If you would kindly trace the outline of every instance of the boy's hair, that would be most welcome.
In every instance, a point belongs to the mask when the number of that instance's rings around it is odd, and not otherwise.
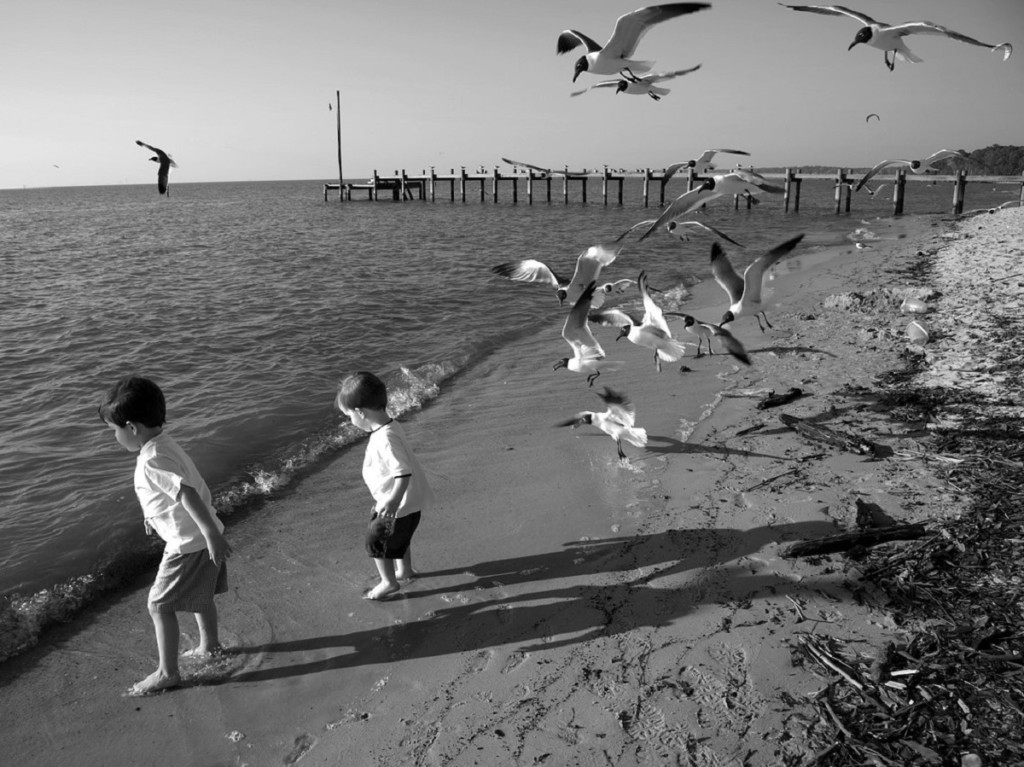
[[[104,401],[98,409],[101,420],[123,427],[129,422],[139,423],[144,426],[153,428],[163,426],[166,421],[166,407],[164,395],[158,385],[149,379],[138,376],[126,376],[117,381],[109,390]]]
[[[346,377],[341,381],[335,403],[339,410],[343,407],[349,410],[360,408],[374,410],[386,410],[388,402],[387,389],[385,383],[373,373],[362,371]]]

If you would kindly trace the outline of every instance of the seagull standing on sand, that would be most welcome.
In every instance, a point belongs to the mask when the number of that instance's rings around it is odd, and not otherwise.
[[[684,318],[685,330],[698,338],[696,358],[702,357],[701,348],[702,342],[706,341],[709,355],[714,355],[712,344],[712,338],[718,338],[726,351],[731,355],[744,364],[750,365],[751,361],[741,342],[722,326],[698,320],[691,315],[684,313],[667,312],[666,316],[678,316]]]
[[[741,150],[719,148],[721,149],[707,149],[697,158],[686,161],[678,162],[672,164],[667,167],[661,183],[667,183],[676,172],[683,168],[693,168],[696,175],[704,175],[717,168],[711,161],[714,156],[719,153],[724,153],[749,156],[748,152]]]
[[[636,283],[641,293],[645,310],[644,315],[640,317],[616,308],[591,312],[589,318],[600,325],[621,327],[616,341],[624,337],[636,345],[653,350],[656,368],[660,373],[662,369],[662,361],[676,361],[686,354],[683,343],[673,338],[661,309],[652,299],[647,284],[646,272],[641,272]]]
[[[623,92],[629,95],[646,95],[657,101],[670,92],[669,88],[661,87],[656,84],[699,70],[700,65],[691,68],[672,72],[654,73],[641,76],[637,76],[627,69],[621,73],[622,79],[615,79],[602,81],[586,89],[570,93],[573,97],[582,95],[589,90],[601,88],[614,88],[616,95]]]
[[[698,186],[678,197],[664,209],[660,216],[639,239],[644,240],[660,227],[693,211],[712,200],[725,195],[752,195],[762,192],[781,194],[786,190],[771,184],[761,175],[751,171],[736,170],[725,174],[715,174]]]
[[[1009,43],[993,44],[985,43],[930,21],[911,21],[896,25],[891,25],[879,22],[864,14],[839,5],[827,6],[805,5],[792,5],[778,3],[783,6],[795,10],[835,16],[848,16],[858,21],[863,25],[848,48],[848,51],[861,42],[883,51],[886,66],[892,71],[897,59],[919,64],[922,60],[908,49],[903,39],[906,35],[917,34],[942,35],[961,42],[988,48],[994,52],[1002,49],[1004,61],[1010,58],[1013,48]],[[890,51],[894,54],[891,62],[889,56]]]
[[[598,75],[613,75],[625,69],[644,74],[652,69],[654,62],[633,60],[629,58],[634,54],[641,39],[654,25],[679,16],[710,8],[710,3],[685,2],[645,7],[620,16],[617,20],[611,37],[603,47],[589,37],[573,29],[564,30],[559,36],[557,42],[557,54],[564,54],[581,45],[586,47],[587,53],[575,62],[573,83],[583,71]]]
[[[714,278],[727,293],[731,304],[723,316],[721,326],[741,316],[754,315],[763,334],[766,325],[772,327],[761,307],[761,294],[764,275],[767,270],[794,249],[804,236],[800,234],[759,257],[746,268],[742,277],[737,274],[723,249],[716,243],[712,244],[711,259],[711,267]],[[764,324],[760,321],[763,316]]]
[[[574,428],[584,424],[592,424],[615,440],[619,459],[627,459],[622,447],[622,442],[626,441],[635,446],[640,447],[646,446],[648,439],[645,428],[635,426],[635,408],[624,395],[605,387],[604,392],[596,395],[607,405],[604,412],[585,411],[578,413],[572,418],[554,425],[561,427],[570,426]]]
[[[874,176],[886,167],[894,165],[901,165],[915,174],[936,173],[937,169],[931,166],[938,161],[950,157],[956,157],[964,160],[969,159],[963,152],[953,150],[942,149],[923,159],[911,160],[886,160],[875,165],[858,183],[854,191],[858,191]]]
[[[588,323],[588,316],[591,310],[591,300],[594,295],[596,284],[592,282],[583,292],[570,311],[563,326],[562,336],[573,350],[573,358],[562,358],[554,364],[553,369],[567,368],[571,372],[586,373],[589,386],[593,386],[594,380],[601,374],[602,370],[617,370],[622,369],[624,362],[606,360],[604,351],[591,332]]]
[[[578,256],[574,273],[570,280],[558,275],[548,266],[539,260],[528,259],[500,264],[490,269],[494,273],[512,280],[524,282],[541,282],[555,288],[560,306],[566,301],[574,303],[590,283],[596,282],[602,268],[613,262],[619,252],[597,245],[589,248]],[[600,307],[604,300],[603,292],[594,295],[594,308]]]
[[[150,158],[150,160],[159,164],[157,181],[159,194],[169,194],[169,171],[171,167],[178,167],[173,159],[167,153],[160,149],[145,143],[137,139],[136,144],[146,148],[155,153],[155,157]]]

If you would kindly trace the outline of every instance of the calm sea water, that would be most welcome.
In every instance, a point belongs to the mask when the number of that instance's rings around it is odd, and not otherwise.
[[[336,383],[345,373],[367,368],[386,375],[397,415],[438,397],[441,383],[472,374],[475,364],[517,340],[563,322],[564,313],[548,288],[509,282],[490,273],[491,265],[533,257],[570,272],[578,253],[657,213],[657,206],[644,209],[638,184],[626,186],[623,205],[604,206],[591,185],[589,201],[557,202],[514,203],[504,190],[500,203],[472,201],[403,202],[323,202],[320,181],[175,185],[167,200],[146,185],[0,191],[0,571],[0,659],[11,653],[49,619],[75,612],[97,590],[151,561],[154,542],[145,538],[130,479],[135,457],[124,453],[96,414],[103,392],[118,377],[133,372],[153,377],[166,392],[170,425],[207,477],[223,517],[298,480],[304,472],[362,437],[332,409]],[[779,197],[748,210],[719,199],[702,217],[748,247],[746,252],[727,247],[737,264],[801,231],[809,248],[835,245],[889,214],[892,201],[857,195],[852,214],[835,216],[830,181],[806,181],[799,213],[785,213]],[[708,278],[709,237],[696,234],[686,243],[662,234],[639,244],[631,237],[605,275],[634,278],[642,266],[675,303],[685,302],[686,286]],[[912,184],[908,191],[907,215],[946,213],[952,197],[951,185]],[[968,209],[1015,200],[1016,188],[970,186]]]

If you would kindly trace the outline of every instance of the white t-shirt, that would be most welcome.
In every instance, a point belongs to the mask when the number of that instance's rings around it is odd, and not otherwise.
[[[182,485],[187,485],[195,489],[214,515],[215,524],[222,533],[224,526],[216,515],[210,491],[191,459],[168,434],[162,432],[143,445],[138,456],[134,477],[134,486],[147,523],[166,543],[165,551],[172,553],[192,553],[206,549],[207,544],[198,526],[179,499]]]
[[[405,494],[398,505],[397,516],[420,511],[433,502],[433,495],[423,470],[409,444],[403,429],[397,421],[393,420],[370,433],[363,463],[362,476],[374,499],[378,502],[389,495],[398,479],[409,475],[410,480]]]

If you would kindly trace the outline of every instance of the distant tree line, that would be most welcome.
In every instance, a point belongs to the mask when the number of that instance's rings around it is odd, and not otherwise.
[[[995,175],[1018,176],[1024,174],[1024,146],[995,145],[971,151],[962,149],[957,150],[968,156],[967,160],[949,158],[935,164],[936,169],[942,174],[951,175],[962,169],[966,169],[970,175]],[[793,167],[803,173],[814,174],[834,174],[839,166],[804,165]],[[762,168],[760,172],[784,172],[785,168]],[[871,168],[849,168],[854,173],[866,173]],[[908,158],[886,158],[888,159],[914,159]]]

